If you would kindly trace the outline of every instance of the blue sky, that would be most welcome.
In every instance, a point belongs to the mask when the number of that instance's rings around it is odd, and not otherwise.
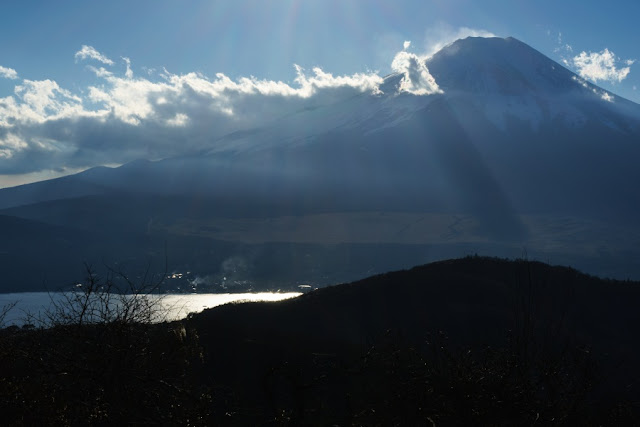
[[[391,72],[393,59],[407,41],[412,41],[408,51],[424,57],[457,37],[475,34],[517,38],[613,93],[640,103],[640,31],[640,1],[600,1],[444,0],[402,1],[357,0],[207,1],[148,0],[62,1],[6,1],[0,7],[0,187],[68,173],[100,164],[120,164],[138,157],[161,158],[207,143],[220,133],[245,127],[307,102],[320,102],[327,92],[374,90],[378,78]],[[276,109],[260,107],[256,105],[278,105]]]

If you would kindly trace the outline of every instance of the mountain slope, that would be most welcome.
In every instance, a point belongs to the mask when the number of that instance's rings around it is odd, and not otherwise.
[[[154,162],[138,161],[114,169],[101,168],[64,178],[0,191],[0,206],[5,214],[88,231],[102,230],[126,243],[130,232],[163,236],[194,236],[206,239],[229,238],[214,230],[228,218],[250,221],[277,221],[293,216],[335,215],[325,224],[338,224],[339,235],[333,239],[349,245],[364,240],[350,235],[348,222],[335,221],[346,213],[391,213],[424,214],[420,222],[438,218],[420,244],[429,245],[430,261],[451,255],[451,244],[464,254],[482,251],[489,254],[518,256],[525,247],[531,256],[573,263],[593,273],[640,278],[635,260],[640,254],[640,193],[634,187],[640,180],[640,106],[594,86],[525,44],[512,38],[471,38],[455,41],[425,62],[444,93],[425,96],[397,92],[402,75],[387,75],[378,95],[366,93],[283,117],[266,127],[238,132],[213,141],[204,151]],[[383,227],[397,227],[398,234],[414,226],[410,223],[397,224],[394,216]],[[286,236],[274,243],[299,244]],[[370,266],[354,272],[355,277],[370,272]],[[376,225],[368,225],[371,234],[376,235]],[[264,234],[248,240],[264,241]],[[458,233],[460,221],[467,227]],[[443,236],[451,236],[443,247]],[[312,244],[327,244],[320,239]]]
[[[485,113],[499,126],[504,127],[506,116],[529,121],[532,127],[557,120],[566,126],[580,127],[590,120],[599,121],[624,133],[638,131],[640,106],[623,98],[618,97],[588,82],[524,43],[510,37],[505,39],[497,38],[471,38],[457,41],[446,47],[427,60],[429,69],[450,99],[458,96],[475,97],[477,101],[484,102]]]
[[[0,215],[0,270],[2,274],[0,281],[0,292],[39,291],[46,289],[53,291],[82,279],[82,262],[88,254],[93,243],[97,240],[92,233],[82,232],[67,228],[10,216]]]
[[[384,86],[386,94],[376,96],[368,94],[283,118],[266,128],[236,133],[212,142],[212,148],[203,154],[143,164],[139,163],[80,180],[95,185],[94,194],[103,186],[159,194],[194,194],[213,197],[237,195],[261,199],[290,200],[291,206],[306,203],[307,193],[335,199],[334,209],[354,208],[369,209],[397,204],[398,209],[429,208],[493,216],[510,215],[509,210],[593,215],[613,214],[632,219],[640,206],[638,195],[625,188],[639,177],[634,163],[640,152],[640,106],[607,93],[611,101],[601,98],[605,93],[523,43],[513,39],[470,38],[452,43],[426,62],[445,94],[422,96],[395,93],[398,76],[389,76]],[[496,200],[483,201],[488,194]]]
[[[585,211],[594,190],[599,197],[609,197],[637,177],[634,160],[640,151],[637,143],[640,132],[640,109],[638,105],[607,93],[611,101],[602,98],[604,91],[590,84],[516,39],[470,38],[449,45],[426,62],[445,94],[418,96],[394,92],[400,76],[387,76],[384,95],[363,95],[279,119],[269,127],[236,133],[215,141],[205,153],[151,163],[136,162],[114,170],[90,171],[65,179],[0,191],[0,206],[8,207],[45,200],[100,193],[109,188],[164,194],[193,194],[216,197],[244,192],[249,197],[298,199],[308,192],[333,195],[344,204],[356,193],[364,206],[385,200],[448,209],[473,211],[477,202],[467,203],[475,193],[494,194],[500,199],[497,208],[502,211],[511,203],[517,211]],[[632,210],[637,209],[637,197],[625,193],[624,198],[631,197]],[[18,198],[11,193],[36,193],[29,197]],[[56,184],[60,191],[44,188]],[[569,199],[558,193],[572,193]]]

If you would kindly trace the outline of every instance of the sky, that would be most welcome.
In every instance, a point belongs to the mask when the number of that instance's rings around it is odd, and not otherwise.
[[[158,159],[196,151],[223,135],[236,130],[258,126],[300,108],[327,103],[357,93],[378,91],[383,77],[392,72],[405,73],[409,82],[412,73],[422,73],[426,86],[401,88],[423,96],[439,91],[437,85],[418,64],[445,44],[467,36],[514,36],[593,83],[640,104],[640,1],[458,0],[196,0],[22,1],[6,0],[0,6],[0,188],[68,174],[99,165],[119,165],[139,158]]]

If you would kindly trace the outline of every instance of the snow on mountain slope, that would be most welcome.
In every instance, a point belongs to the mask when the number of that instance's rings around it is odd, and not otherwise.
[[[510,124],[524,125],[535,131],[545,128],[561,127],[579,131],[589,125],[605,126],[615,131],[628,134],[640,131],[640,106],[591,84],[527,45],[513,38],[470,38],[451,43],[426,61],[426,65],[444,93],[421,96],[398,92],[402,75],[394,74],[386,76],[378,94],[364,93],[346,100],[308,110],[304,110],[278,120],[265,128],[234,133],[215,141],[205,154],[238,153],[277,148],[292,147],[312,143],[328,133],[357,131],[363,138],[385,129],[397,127],[438,99],[446,99],[451,106],[465,106],[459,117],[462,123],[472,123],[486,120],[499,131],[508,133]],[[473,117],[471,111],[480,117]]]
[[[492,122],[502,130],[506,130],[507,120],[511,117],[528,122],[535,130],[546,123],[558,121],[563,125],[578,128],[585,125],[588,120],[601,120],[607,124],[606,117],[613,114],[620,115],[616,124],[621,131],[637,130],[640,119],[640,106],[591,84],[529,46],[513,38],[469,38],[451,43],[426,61],[427,65],[448,98],[462,98],[467,102],[471,102],[481,109]]]
[[[640,205],[639,196],[626,190],[628,182],[640,179],[635,162],[640,152],[640,106],[590,84],[522,42],[512,38],[469,38],[451,43],[425,62],[443,93],[422,96],[399,92],[402,74],[387,75],[378,93],[365,93],[285,116],[265,127],[237,132],[211,142],[209,150],[192,155],[80,175],[56,183],[82,181],[82,194],[113,188],[161,194],[196,194],[214,197],[232,193],[234,197],[283,198],[295,197],[310,199],[307,194],[324,195],[317,200],[380,200],[372,205],[403,201],[413,205],[447,209],[473,206],[495,214],[490,204],[519,211],[567,209],[578,212],[591,205],[623,205],[630,216]],[[484,193],[498,194],[499,201],[476,196]],[[28,190],[37,195],[36,186],[12,190],[13,194]],[[599,201],[590,201],[594,194],[605,198]],[[0,191],[2,200],[9,192]]]
[[[395,74],[386,77],[379,94],[363,93],[349,99],[311,109],[302,110],[273,122],[270,126],[252,131],[240,131],[224,137],[214,142],[212,148],[205,153],[211,155],[223,152],[241,152],[304,144],[314,141],[321,134],[359,129],[363,131],[365,135],[386,128],[392,127],[411,117],[415,112],[425,107],[435,98],[398,93],[397,89],[401,76]]]

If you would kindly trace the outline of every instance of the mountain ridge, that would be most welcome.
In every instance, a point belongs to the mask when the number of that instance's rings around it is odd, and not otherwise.
[[[154,161],[135,161],[116,168],[97,168],[72,176],[0,191],[0,212],[68,227],[91,226],[119,237],[125,246],[132,235],[159,237],[176,233],[189,233],[206,240],[220,235],[211,232],[224,217],[278,222],[280,217],[328,214],[326,227],[336,226],[341,234],[335,240],[352,244],[344,212],[389,212],[446,215],[450,224],[434,223],[434,237],[425,236],[425,246],[438,241],[458,225],[455,218],[469,218],[466,231],[449,242],[466,250],[481,247],[489,254],[513,256],[527,248],[534,257],[566,260],[566,255],[583,267],[600,258],[604,266],[589,272],[610,275],[609,260],[619,258],[618,276],[622,277],[638,270],[634,262],[640,246],[640,195],[632,185],[640,180],[637,160],[640,156],[640,106],[615,97],[607,101],[598,87],[577,79],[576,75],[515,38],[467,38],[448,45],[424,63],[445,92],[423,96],[394,92],[401,75],[387,76],[383,94],[366,94],[299,112],[261,128],[240,131],[211,141],[211,148],[194,154]],[[452,256],[448,248],[435,245],[428,260]],[[622,243],[610,237],[620,235],[620,226],[630,238]],[[87,211],[91,221],[80,221],[77,213]],[[352,278],[372,268],[367,266],[348,276]],[[408,228],[391,220],[385,227]],[[127,221],[127,207],[138,209]]]

